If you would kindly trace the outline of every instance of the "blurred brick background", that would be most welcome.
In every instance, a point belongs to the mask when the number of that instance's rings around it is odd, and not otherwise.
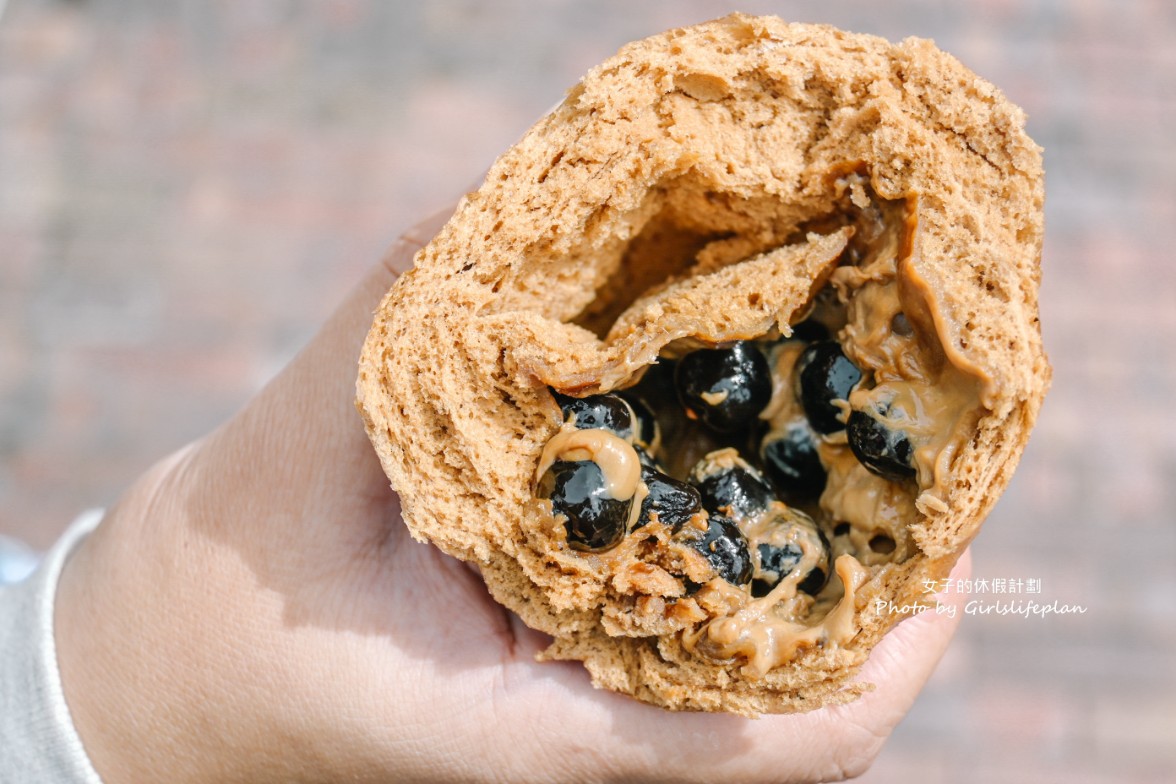
[[[80,508],[109,503],[146,465],[225,419],[287,360],[398,231],[449,202],[588,68],[628,40],[735,10],[725,2],[381,2],[370,0],[291,1],[9,0],[0,22],[0,530],[45,548]],[[1166,0],[749,2],[737,7],[897,38],[930,36],[1028,110],[1030,132],[1046,150],[1048,203],[1043,320],[1056,373],[1054,387],[1021,468],[974,548],[976,578],[1039,580],[1038,599],[1086,606],[1086,614],[1051,618],[970,616],[934,678],[865,781],[1170,782],[1176,777],[1176,381],[1176,5]]]

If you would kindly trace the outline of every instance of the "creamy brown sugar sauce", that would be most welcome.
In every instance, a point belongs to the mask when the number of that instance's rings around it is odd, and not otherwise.
[[[640,481],[640,465],[638,457],[632,446],[617,436],[604,430],[596,429],[580,430],[571,425],[565,427],[547,443],[543,451],[537,471],[537,477],[542,475],[557,459],[568,461],[594,461],[601,467],[608,495],[615,499],[625,500],[634,497]]]
[[[846,642],[859,631],[854,622],[856,593],[870,574],[852,555],[842,555],[836,561],[836,581],[841,587],[841,594],[830,606],[806,610],[807,601],[795,607],[798,598],[797,581],[792,575],[786,578],[767,596],[747,602],[743,592],[727,583],[717,580],[712,581],[702,590],[723,594],[729,609],[727,613],[681,635],[686,649],[712,659],[742,662],[743,674],[754,677],[764,677],[771,669],[791,662],[802,648],[812,646],[822,647]]]
[[[865,412],[909,440],[911,477],[884,477],[866,467],[850,448],[845,429],[815,437],[826,484],[817,500],[799,501],[794,510],[777,499],[757,513],[733,517],[750,544],[749,554],[757,581],[767,572],[756,545],[785,535],[801,557],[763,596],[716,576],[700,587],[661,566],[625,566],[638,552],[634,532],[609,561],[630,575],[648,568],[656,578],[629,580],[635,614],[658,614],[680,632],[685,650],[714,661],[739,663],[745,675],[756,678],[791,661],[805,648],[843,645],[858,633],[856,601],[873,568],[907,559],[917,550],[907,528],[924,513],[946,509],[945,490],[952,459],[971,435],[981,414],[985,375],[952,350],[944,349],[948,325],[931,288],[918,277],[912,258],[916,225],[916,201],[882,201],[869,196],[859,176],[847,177],[853,208],[824,222],[832,229],[849,224],[855,233],[838,266],[793,324],[808,320],[824,325],[863,376],[846,400],[835,401],[843,423],[852,411]],[[589,459],[598,454],[614,497],[646,497],[637,452],[625,440],[584,435],[567,424],[544,450],[537,476],[558,459]],[[659,457],[672,475],[682,480],[700,457],[717,463],[754,457],[755,448],[724,449],[734,438],[705,432],[679,415],[664,428]],[[759,432],[780,432],[803,415],[792,373],[805,344],[766,334],[759,341],[773,370],[771,397],[760,414]],[[813,568],[827,568],[828,559],[834,562],[833,574],[814,596],[799,588]],[[660,551],[679,546],[663,527],[651,527]],[[612,623],[610,634],[652,632],[650,624],[637,620],[628,633],[624,623]],[[810,521],[782,530],[775,523],[789,513]],[[682,340],[662,353],[675,358],[685,353]],[[728,392],[709,393],[711,406],[724,402]],[[648,585],[660,585],[660,596],[638,595]],[[656,406],[661,417],[669,407]]]
[[[626,522],[630,527],[636,522],[642,500],[648,491],[641,481],[640,461],[632,445],[613,434],[601,429],[576,429],[574,423],[568,423],[545,445],[536,474],[536,481],[558,460],[573,462],[592,461],[600,467],[606,493],[612,500],[633,501]]]

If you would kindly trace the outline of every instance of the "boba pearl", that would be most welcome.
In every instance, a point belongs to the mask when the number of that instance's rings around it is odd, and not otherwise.
[[[767,405],[771,397],[772,383],[768,361],[756,345],[748,341],[739,341],[727,348],[697,350],[683,357],[678,363],[675,373],[675,383],[681,404],[689,416],[698,419],[716,432],[729,433],[750,425]]]
[[[665,473],[665,469],[659,461],[651,454],[647,450],[640,446],[634,445],[634,450],[638,457],[640,463],[643,467],[655,470],[660,472]]]
[[[553,514],[564,517],[568,544],[572,549],[591,552],[598,552],[610,549],[618,544],[625,535],[633,499],[615,499],[609,495],[602,469],[594,461],[568,461],[556,460],[540,478],[537,489],[537,496],[551,500]]]
[[[656,417],[651,409],[643,400],[632,394],[622,394],[622,398],[629,406],[634,416],[633,439],[634,444],[650,451],[655,451],[660,441],[660,431]]]
[[[798,543],[798,539],[806,539],[811,547],[817,548],[819,554],[818,563],[796,583],[800,591],[816,596],[825,585],[831,572],[831,552],[828,541],[812,519],[798,510],[790,509],[785,513],[774,517],[766,535],[753,542],[759,557],[759,570],[752,583],[751,591],[753,596],[760,597],[766,595],[803,562],[803,550]]]
[[[659,522],[668,527],[675,533],[679,532],[693,517],[704,509],[700,493],[693,487],[655,470],[642,466],[642,479],[647,489],[647,494],[642,503],[639,516],[634,529],[640,528],[652,520],[655,513]]]
[[[833,339],[810,344],[801,354],[796,363],[798,397],[814,430],[821,434],[830,434],[844,429],[845,425],[840,418],[841,411],[833,402],[837,400],[848,401],[849,394],[862,378],[862,372],[843,352],[839,343]]]
[[[634,419],[632,410],[624,399],[617,395],[609,393],[578,398],[554,393],[555,398],[566,420],[572,421],[577,429],[603,429],[631,443],[634,438]]]
[[[892,481],[900,481],[914,477],[917,473],[913,462],[914,452],[913,447],[906,433],[902,430],[892,429],[869,413],[855,410],[850,415],[847,428],[848,443],[854,455],[865,468],[876,475]]]
[[[814,500],[819,497],[826,484],[826,475],[817,450],[817,437],[804,416],[799,416],[782,427],[768,432],[761,441],[760,454],[765,474],[779,493],[790,502],[802,502]]]
[[[734,585],[746,585],[751,579],[754,569],[750,554],[746,537],[733,521],[720,515],[711,514],[706,533],[700,538],[692,540],[690,544],[704,555],[721,578]]]
[[[765,510],[775,498],[771,487],[760,474],[733,450],[729,449],[709,453],[692,468],[688,481],[698,489],[704,505],[708,510],[721,512],[730,517],[747,518]]]

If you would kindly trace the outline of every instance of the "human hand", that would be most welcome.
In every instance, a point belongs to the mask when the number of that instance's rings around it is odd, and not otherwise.
[[[671,713],[593,687],[579,664],[534,662],[547,641],[492,600],[474,569],[408,537],[392,492],[353,408],[355,365],[375,304],[441,222],[437,218],[407,233],[297,358],[231,421],[150,470],[129,490],[67,564],[59,586],[56,611],[57,649],[67,702],[87,752],[107,784],[142,781],[785,781],[834,780],[863,772],[907,710],[945,649],[957,620],[929,612],[905,622],[878,645],[860,676],[878,687],[855,702],[810,713],[750,720],[730,715]],[[967,554],[954,576],[967,576]]]

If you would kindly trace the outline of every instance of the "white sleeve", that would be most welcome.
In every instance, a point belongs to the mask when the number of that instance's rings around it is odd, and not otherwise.
[[[78,518],[45,556],[36,570],[22,582],[0,587],[0,782],[20,782],[24,784],[102,784],[85,752],[66,705],[57,663],[53,624],[56,589],[62,566],[79,543],[95,528],[102,518],[101,511],[92,511]]]

